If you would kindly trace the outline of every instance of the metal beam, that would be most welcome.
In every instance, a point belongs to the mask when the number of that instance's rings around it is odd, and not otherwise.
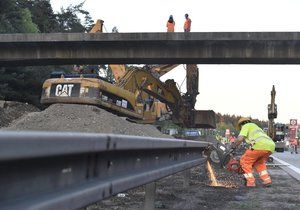
[[[85,33],[41,34],[8,34],[0,35],[0,66],[29,65],[47,65],[70,64],[177,64],[286,64],[300,64],[300,32],[209,32],[207,33],[105,33],[89,34]]]
[[[129,136],[108,135],[80,133],[36,132],[0,132],[0,203],[1,209],[77,209],[100,200],[135,187],[152,182],[156,180],[201,164],[206,160],[201,154],[209,143],[184,140]]]

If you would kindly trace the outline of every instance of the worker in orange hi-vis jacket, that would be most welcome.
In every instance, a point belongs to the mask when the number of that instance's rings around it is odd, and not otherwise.
[[[239,120],[237,124],[237,128],[240,132],[238,137],[234,144],[230,148],[234,149],[240,144],[244,141],[250,145],[250,148],[246,150],[246,151],[242,156],[240,160],[240,164],[244,172],[244,176],[246,180],[246,187],[255,187],[255,179],[253,173],[253,167],[255,168],[260,177],[263,182],[264,186],[270,186],[272,182],[269,174],[267,170],[266,163],[269,157],[275,150],[275,143],[261,128],[251,121],[251,119],[242,117]]]
[[[175,22],[172,15],[171,14],[168,21],[167,22],[167,26],[166,24],[167,28],[167,32],[174,32],[175,24]]]
[[[235,144],[236,137],[233,135],[231,135],[229,139],[231,146],[234,142]]]
[[[291,139],[290,139],[291,153],[292,155],[294,151],[296,155],[297,153],[298,155],[297,147],[298,143],[297,139],[293,138]]]
[[[184,25],[184,32],[190,32],[191,30],[191,19],[190,19],[188,14],[185,14],[185,20],[186,18]]]

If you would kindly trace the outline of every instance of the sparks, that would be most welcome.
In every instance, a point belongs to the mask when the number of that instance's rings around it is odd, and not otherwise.
[[[223,186],[223,185],[219,183],[216,177],[215,172],[212,167],[209,161],[207,161],[207,166],[208,170],[211,183],[211,186]]]

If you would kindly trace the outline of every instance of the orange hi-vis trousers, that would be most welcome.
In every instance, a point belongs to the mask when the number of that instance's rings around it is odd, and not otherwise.
[[[240,160],[240,164],[244,172],[244,177],[246,178],[247,182],[247,186],[252,187],[250,186],[255,186],[255,179],[253,175],[253,167],[255,168],[261,179],[265,185],[271,184],[271,179],[267,171],[266,163],[269,157],[272,153],[270,151],[264,150],[252,150],[248,149],[241,158]]]

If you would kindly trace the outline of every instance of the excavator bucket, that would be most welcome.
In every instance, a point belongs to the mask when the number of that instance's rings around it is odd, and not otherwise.
[[[215,112],[211,110],[195,110],[193,114],[194,118],[194,124],[195,128],[216,128]]]

